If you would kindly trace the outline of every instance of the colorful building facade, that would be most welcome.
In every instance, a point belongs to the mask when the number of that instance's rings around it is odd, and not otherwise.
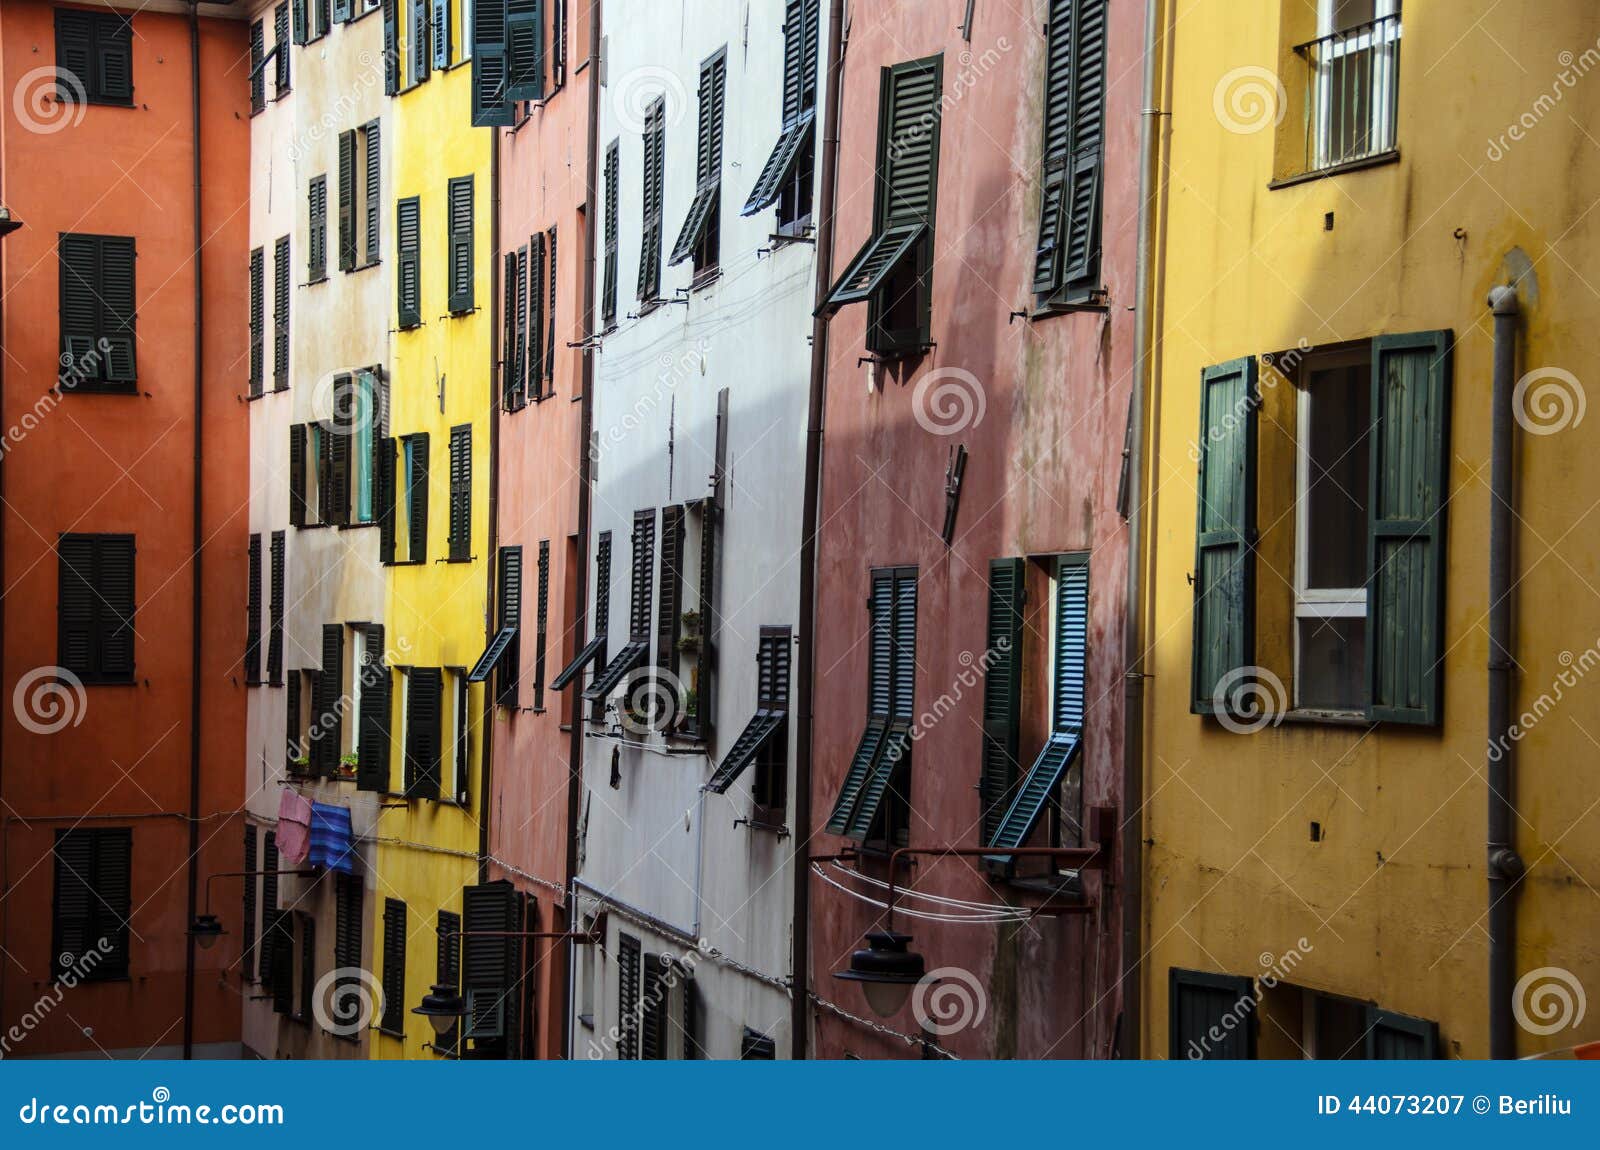
[[[0,13],[0,72],[8,95],[0,119],[0,198],[8,210],[3,257],[3,545],[3,664],[8,706],[0,723],[0,802],[3,812],[0,1003],[10,1030],[7,1056],[237,1057],[240,1034],[237,933],[204,950],[188,932],[208,893],[207,875],[239,869],[246,694],[244,609],[248,433],[243,324],[249,170],[246,90],[227,80],[247,52],[244,22],[212,5],[59,5],[23,0]],[[217,897],[237,898],[224,879]]]

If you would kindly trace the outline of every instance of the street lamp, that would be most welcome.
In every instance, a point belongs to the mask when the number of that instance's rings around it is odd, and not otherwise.
[[[188,932],[201,949],[210,950],[220,938],[227,933],[217,916],[210,912],[211,883],[216,879],[226,877],[237,877],[252,878],[269,875],[308,877],[319,873],[314,869],[288,871],[266,870],[219,872],[207,876],[204,911],[195,917]]]
[[[227,933],[216,916],[209,913],[203,913],[196,917],[189,932],[201,949],[210,950],[221,936]]]
[[[849,969],[835,973],[835,978],[860,982],[869,1007],[880,1017],[891,1017],[903,1007],[913,987],[925,976],[925,962],[921,955],[908,949],[911,936],[890,930],[869,932],[866,937],[869,947],[852,952]]]
[[[430,993],[424,996],[419,1007],[412,1008],[412,1012],[427,1018],[438,1036],[442,1037],[467,1013],[464,1001],[454,988],[446,984],[433,984]]]

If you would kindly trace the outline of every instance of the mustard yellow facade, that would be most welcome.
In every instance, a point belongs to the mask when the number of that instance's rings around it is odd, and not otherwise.
[[[1152,370],[1147,438],[1145,861],[1142,1051],[1150,1057],[1488,1056],[1491,1011],[1509,1008],[1516,1054],[1557,1051],[1600,1036],[1600,1017],[1576,1006],[1600,987],[1600,898],[1588,879],[1600,865],[1600,538],[1594,518],[1600,459],[1583,406],[1600,354],[1593,189],[1600,185],[1600,12],[1585,4],[1502,5],[1490,0],[1165,0],[1160,28]],[[1510,585],[1513,728],[1490,746],[1491,386],[1496,336],[1488,295],[1509,285],[1516,305]],[[1496,757],[1511,757],[1512,845],[1527,871],[1512,893],[1514,1002],[1491,1001],[1486,809]],[[1383,535],[1386,501],[1422,507],[1400,536]],[[1255,375],[1260,402],[1213,386],[1229,369]],[[1253,583],[1224,555],[1232,531],[1254,559]],[[1239,599],[1196,625],[1209,589]],[[1202,413],[1202,399],[1233,396],[1232,409]]]
[[[465,60],[461,6],[454,4],[447,68],[420,68],[411,44],[412,3],[400,6],[400,92],[393,101],[393,198],[384,204],[385,260],[395,260],[393,376],[387,429],[395,441],[396,561],[387,568],[386,621],[394,673],[390,799],[378,821],[373,966],[380,975],[393,948],[387,937],[402,920],[390,900],[404,904],[404,979],[402,1008],[388,1012],[401,1029],[379,1028],[370,1046],[375,1059],[443,1056],[428,1020],[411,1012],[437,979],[441,914],[461,914],[463,887],[477,881],[480,815],[485,801],[482,773],[484,686],[464,681],[484,650],[488,595],[492,401],[492,132],[470,126],[471,65]],[[399,797],[411,785],[409,694],[422,683],[417,671],[439,673],[439,798]],[[461,236],[460,187],[470,179],[470,299],[452,279],[452,235]],[[470,458],[469,539],[453,543],[452,488],[464,485],[456,452]],[[411,554],[411,521],[424,486],[428,514],[422,554]],[[413,261],[406,251],[404,201],[416,198],[419,246]],[[407,264],[414,264],[418,296],[413,316],[404,316]],[[426,435],[426,485],[408,482],[414,462]],[[462,451],[463,428],[471,446]],[[459,920],[442,922],[459,931]]]

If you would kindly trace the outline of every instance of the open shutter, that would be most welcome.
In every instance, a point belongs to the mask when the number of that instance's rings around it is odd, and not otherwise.
[[[399,328],[409,328],[421,325],[420,282],[420,201],[418,197],[408,197],[397,202],[396,224],[398,268],[396,277],[398,302],[397,315]]]
[[[291,51],[290,46],[290,18],[288,3],[278,3],[274,11],[274,42],[276,54],[275,95],[280,96],[290,90]]]
[[[274,1013],[292,1015],[294,1011],[294,955],[292,925],[292,911],[269,908],[265,913],[264,944],[270,952],[269,972],[263,971],[263,980],[270,982]]]
[[[365,228],[364,245],[364,259],[367,264],[377,263],[380,257],[381,151],[381,126],[379,120],[373,120],[366,125],[364,133],[365,144],[364,163],[364,224]]]
[[[514,996],[512,982],[518,940],[495,935],[517,930],[520,917],[516,906],[517,893],[509,882],[501,880],[463,888],[462,992],[468,1008],[465,1037],[473,1041],[476,1054],[496,1053],[508,1032]]]
[[[1061,282],[1062,252],[1061,220],[1071,154],[1072,92],[1072,26],[1077,0],[1050,0],[1045,66],[1043,124],[1044,139],[1041,203],[1034,273],[1034,292],[1043,294],[1054,291]]]
[[[663,508],[661,514],[661,542],[660,579],[656,618],[656,665],[669,675],[676,676],[679,663],[677,645],[682,599],[683,546],[685,533],[683,507],[674,505]]]
[[[519,279],[519,321],[523,326],[519,343],[519,363],[528,400],[539,400],[542,396],[540,377],[544,351],[544,237],[541,232],[530,236],[526,250],[526,276]]]
[[[299,1017],[308,1023],[314,1018],[316,976],[315,972],[316,936],[316,918],[308,913],[296,915],[299,924],[300,938]]]
[[[337,622],[322,626],[321,667],[317,681],[321,697],[318,704],[313,749],[314,765],[323,777],[333,777],[338,771],[342,746],[342,716],[344,626]]]
[[[307,43],[309,38],[308,27],[308,6],[309,0],[293,0],[292,12],[293,16],[293,43],[297,45],[303,45]],[[392,5],[395,0],[386,0],[386,5]]]
[[[470,559],[471,541],[471,425],[459,425],[450,430],[448,539],[449,559],[454,562],[464,562]]]
[[[391,702],[393,671],[384,665],[385,633],[382,625],[368,625],[363,666],[356,669],[361,676],[357,777],[357,789],[383,793],[389,790],[391,726]]]
[[[1065,194],[1062,278],[1068,286],[1097,277],[1099,268],[1100,230],[1100,191],[1102,183],[1106,16],[1106,0],[1077,0],[1073,45],[1072,82],[1072,150]]]
[[[544,96],[545,47],[544,26],[544,6],[542,0],[501,0],[505,5],[508,86],[507,97],[511,100],[542,100]]]
[[[98,941],[93,935],[92,909],[94,896],[92,885],[95,847],[93,829],[80,828],[56,831],[54,850],[54,879],[52,917],[52,969],[54,976],[59,977],[79,958],[92,950]]]
[[[307,428],[302,423],[290,426],[289,438],[290,525],[298,527],[305,526],[307,507],[306,477],[307,457]]]
[[[354,421],[359,414],[369,418],[371,413],[362,411],[363,403],[356,393],[356,386],[352,375],[335,376],[333,418],[331,433],[327,435],[330,459],[329,474],[329,507],[326,522],[342,525],[350,523],[351,491],[351,452],[357,430]]]
[[[257,247],[250,253],[249,266],[249,335],[250,342],[249,361],[249,391],[252,396],[262,395],[264,372],[264,251]]]
[[[398,94],[400,87],[400,63],[398,25],[398,12],[399,0],[382,0],[385,94],[391,96]],[[302,26],[303,11],[306,0],[296,0],[297,29]],[[300,37],[297,42],[305,42]]]
[[[651,593],[653,588],[655,513],[654,509],[635,512],[631,543],[630,641],[648,643],[650,636]]]
[[[93,42],[94,14],[86,10],[58,8],[55,12],[55,35],[57,95],[64,102],[77,102],[83,99],[93,77]]]
[[[358,876],[335,873],[335,912],[334,967],[339,973],[332,999],[334,1030],[341,1037],[353,1040],[360,1038],[355,1026],[361,1012],[360,980],[356,972],[362,969],[362,944],[364,881]]]
[[[461,938],[462,924],[460,915],[449,911],[439,910],[437,918],[436,962],[435,983],[459,994],[461,975]],[[442,1051],[450,1055],[458,1054],[460,1023],[454,1023],[436,1040]]]
[[[506,0],[477,0],[472,6],[471,42],[472,46],[472,103],[471,122],[473,126],[510,126],[514,121],[514,108],[508,91],[507,58],[507,19]]]
[[[545,379],[552,382],[549,394],[553,394],[553,375],[556,352],[556,315],[558,272],[557,255],[557,228],[551,225],[547,233],[548,255],[548,328],[543,371]]]
[[[663,189],[665,149],[665,115],[664,100],[658,98],[646,112],[644,129],[643,214],[637,297],[641,302],[659,298],[660,269],[662,238]]]
[[[517,304],[518,277],[517,273],[518,257],[516,252],[506,252],[503,260],[502,283],[502,321],[500,369],[501,373],[501,406],[503,411],[510,412],[521,408],[517,367],[518,360],[516,347],[519,315]]]
[[[338,219],[338,257],[340,269],[344,271],[355,269],[357,245],[354,194],[355,190],[356,170],[355,148],[356,133],[353,129],[340,132],[338,139],[338,192],[339,196]]]
[[[618,249],[620,150],[619,141],[613,140],[607,147],[605,160],[604,243],[604,272],[602,298],[602,319],[607,327],[615,322],[617,309],[619,247]]]
[[[386,897],[383,920],[382,970],[383,1012],[378,1029],[393,1034],[402,1034],[404,1030],[405,1012],[405,973],[407,930],[407,907],[403,901]]]
[[[1421,725],[1438,724],[1442,710],[1446,500],[1450,460],[1451,331],[1381,336],[1374,340],[1369,498],[1367,676],[1370,719]]]
[[[272,685],[280,685],[282,681],[285,608],[285,562],[286,534],[282,531],[274,531],[270,537],[270,590],[271,596],[267,664],[267,678]]]
[[[984,691],[980,793],[982,842],[990,843],[1005,811],[1009,807],[1017,774],[1018,736],[1022,656],[1022,609],[1024,601],[1026,561],[1020,558],[993,559],[990,564],[987,645],[989,664],[984,681]]]
[[[262,599],[262,555],[261,538],[259,534],[253,534],[249,536],[247,552],[248,579],[247,590],[247,623],[244,673],[246,684],[260,682],[261,613]]]
[[[1254,663],[1257,420],[1259,405],[1256,360],[1247,358],[1204,369],[1201,378],[1197,531],[1195,563],[1191,711],[1204,715],[1222,709],[1233,679]]]
[[[259,831],[255,824],[247,823],[244,829],[243,868],[247,874],[243,878],[241,936],[241,964],[243,976],[246,981],[255,981],[258,958],[256,941],[257,935],[259,877],[254,872],[258,871],[258,843]]]
[[[432,65],[435,70],[444,71],[450,67],[451,37],[451,0],[427,0],[431,5],[432,37]]]
[[[384,437],[377,440],[376,495],[380,534],[380,563],[391,564],[395,562],[397,501],[396,468],[397,441],[391,437]]]
[[[297,669],[289,671],[286,681],[286,704],[285,755],[284,771],[287,775],[299,772],[298,760],[304,756],[301,721],[303,673]]]
[[[274,249],[274,385],[278,390],[289,387],[289,342],[291,274],[289,237],[285,236],[276,241]]]
[[[534,669],[535,708],[542,708],[545,683],[545,665],[547,650],[547,622],[550,569],[550,541],[542,540],[539,547],[538,560],[538,579],[536,609],[536,645]]]
[[[410,83],[415,86],[429,78],[432,58],[429,19],[429,0],[410,0],[412,14],[411,37],[409,46],[411,62]]]
[[[642,972],[642,956],[639,939],[622,932],[619,936],[617,963],[618,990],[617,1055],[619,1059],[631,1060],[640,1058],[639,1040],[640,1020],[640,988]]]
[[[518,636],[510,640],[497,665],[495,685],[495,697],[498,705],[515,708],[519,705],[520,661],[520,625],[522,613],[522,549],[518,546],[501,548],[499,555],[498,590],[497,598],[500,630],[516,629]]]
[[[326,209],[327,189],[325,176],[318,176],[311,180],[308,191],[308,220],[309,224],[308,261],[308,280],[315,282],[326,277],[326,248],[327,230]]]
[[[439,798],[441,775],[441,722],[442,674],[439,668],[412,668],[407,675],[406,754],[407,797]]]
[[[428,535],[430,442],[427,433],[417,433],[407,440],[407,456],[409,463],[408,489],[409,517],[408,561],[415,563],[426,560]]]
[[[453,313],[471,311],[474,306],[474,243],[474,191],[473,177],[451,179],[449,186],[449,310]]]

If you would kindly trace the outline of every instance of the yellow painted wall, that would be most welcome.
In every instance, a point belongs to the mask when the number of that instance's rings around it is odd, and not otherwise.
[[[462,63],[402,91],[393,103],[393,195],[384,206],[384,260],[395,258],[395,201],[413,195],[421,196],[421,327],[394,334],[390,428],[395,437],[422,431],[430,435],[429,526],[426,564],[389,566],[386,621],[392,660],[423,667],[472,667],[485,647],[488,573],[492,564],[488,538],[488,495],[490,490],[492,225],[491,131],[470,126],[470,64]],[[446,801],[410,800],[380,816],[374,965],[380,973],[384,948],[382,898],[401,898],[408,906],[404,1040],[378,1035],[372,1044],[374,1058],[428,1058],[433,1032],[426,1020],[411,1013],[435,978],[437,911],[461,912],[462,887],[476,881],[481,787],[483,686],[470,690],[470,800],[466,810]],[[458,316],[447,314],[447,182],[469,174],[474,176],[474,312]],[[472,424],[472,562],[448,563],[449,432],[453,425]],[[395,740],[391,755],[392,789],[403,788],[402,690],[396,675]],[[447,679],[444,712],[451,706]],[[410,82],[408,57],[402,75]],[[397,322],[391,299],[390,324]]]
[[[1585,4],[1498,5],[1492,0],[1405,0],[1396,162],[1274,190],[1268,183],[1297,169],[1304,78],[1291,46],[1316,35],[1305,0],[1171,0],[1171,78],[1158,392],[1154,402],[1151,544],[1155,547],[1146,776],[1145,1053],[1167,1055],[1169,967],[1258,976],[1270,961],[1307,941],[1290,981],[1439,1022],[1444,1055],[1480,1058],[1488,1053],[1485,723],[1489,428],[1492,334],[1486,292],[1531,265],[1522,294],[1524,346],[1517,371],[1557,367],[1577,374],[1574,403],[1600,363],[1595,188],[1600,185],[1600,12]],[[1443,721],[1437,730],[1285,722],[1245,736],[1189,713],[1199,377],[1203,367],[1231,359],[1378,335],[1446,328],[1455,331]],[[1514,711],[1544,710],[1518,748],[1516,845],[1530,867],[1517,914],[1517,972],[1560,966],[1587,988],[1591,1005],[1600,991],[1600,896],[1590,884],[1600,869],[1600,695],[1600,536],[1594,516],[1600,473],[1590,422],[1542,435],[1519,431],[1515,630],[1520,669]],[[1260,439],[1257,661],[1292,690],[1294,388],[1264,370]],[[1261,1052],[1298,1058],[1294,1020],[1270,995],[1261,1025]],[[1547,1037],[1518,1029],[1519,1054],[1600,1038],[1600,1014]]]

